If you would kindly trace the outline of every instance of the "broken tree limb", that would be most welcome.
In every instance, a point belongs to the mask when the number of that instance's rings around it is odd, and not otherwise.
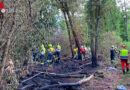
[[[91,80],[94,76],[93,74],[91,75],[87,78],[86,78],[74,83],[64,83],[51,85],[46,86],[42,87],[39,89],[37,90],[45,90],[46,88],[46,90],[50,88],[57,87],[62,87],[75,86],[79,86]]]
[[[21,83],[23,83],[32,79],[41,74],[43,73],[41,72],[29,78],[22,81]]]
[[[79,67],[79,68],[83,68],[83,67],[91,64],[91,62],[84,64]]]
[[[23,83],[32,79],[38,76],[39,75],[44,74],[50,76],[61,78],[81,78],[87,75],[77,75],[65,74],[59,74],[53,73],[43,72],[39,71],[39,73],[29,78],[22,81],[21,83]]]
[[[34,84],[30,84],[28,85],[27,85],[23,87],[18,89],[19,90],[24,90],[30,87],[34,86]]]

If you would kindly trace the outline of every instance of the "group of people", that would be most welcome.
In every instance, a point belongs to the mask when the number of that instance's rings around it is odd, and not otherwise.
[[[39,49],[34,46],[33,50],[32,48],[33,56],[33,61],[36,62],[41,62],[39,63],[43,64],[47,61],[47,63],[52,63],[54,60],[53,61],[54,57],[58,57],[57,58],[56,62],[58,63],[60,59],[61,55],[61,45],[60,47],[59,42],[56,47],[56,49],[53,49],[55,48],[51,45],[53,44],[48,44],[47,51],[46,49],[44,45],[45,44],[42,44],[40,50],[37,50]],[[84,58],[85,60],[86,52],[87,54],[87,50],[86,46],[81,46],[80,51],[82,61]],[[73,54],[73,59],[78,59],[78,49],[76,46],[73,50],[74,56]],[[46,61],[45,59],[46,57],[47,59]]]
[[[118,49],[113,46],[115,45],[112,45],[110,52],[111,63],[113,64],[115,60],[116,54],[118,55],[121,62],[121,65],[123,73],[124,74],[127,72],[129,72],[129,65],[128,60],[129,56],[129,52],[126,48],[127,46],[126,45],[122,45],[122,49],[118,51],[116,50]],[[126,69],[125,71],[125,67],[126,65]]]
[[[34,62],[37,61],[41,63],[42,64],[43,64],[47,61],[47,63],[52,64],[53,60],[54,62],[54,57],[55,57],[57,58],[55,62],[58,63],[60,59],[61,55],[61,45],[60,47],[59,42],[54,50],[54,46],[53,48],[52,44],[48,44],[47,52],[46,53],[46,49],[44,45],[42,43],[40,50],[38,50],[35,46],[32,51],[33,51],[33,60]],[[117,48],[112,45],[110,52],[111,63],[113,64],[115,60],[116,54],[119,56],[121,63],[121,65],[123,73],[124,74],[129,71],[129,64],[128,62],[129,52],[126,48],[126,45],[122,45],[122,49],[118,51],[117,52]],[[85,56],[87,52],[87,48],[85,46],[81,46],[80,50],[77,49],[79,48],[75,47],[73,50],[73,54],[74,52],[73,59],[78,59],[78,53],[82,54],[81,55],[81,58],[82,60],[85,59]],[[126,65],[126,72],[125,69],[125,63]],[[45,59],[46,57],[47,59],[46,61]],[[78,52],[79,50],[81,52]]]
[[[57,63],[58,63],[60,59],[61,47],[59,43],[58,43],[55,49],[52,44],[48,44],[48,47],[46,51],[46,49],[44,45],[45,44],[42,44],[40,50],[38,50],[35,46],[32,50],[33,54],[33,61],[36,62],[40,62],[42,65],[47,61],[48,64],[52,64],[54,60],[52,60],[56,57],[57,57],[56,62]],[[47,58],[47,60],[44,59]]]
[[[81,46],[79,54],[80,52],[81,55],[81,59],[84,60],[88,50],[86,46],[84,45],[85,46]],[[76,46],[73,50],[74,53],[73,58],[73,59],[77,59],[78,57],[78,48]]]

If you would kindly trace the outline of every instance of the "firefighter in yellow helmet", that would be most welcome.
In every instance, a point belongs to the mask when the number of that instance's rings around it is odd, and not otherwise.
[[[43,44],[42,43],[40,52],[41,54],[40,56],[41,60],[41,64],[44,64],[44,61],[46,50]]]
[[[59,62],[61,55],[61,47],[59,43],[58,43],[56,47],[56,53],[55,51],[57,58],[58,56],[58,59],[57,64]]]
[[[48,44],[49,50],[48,48],[48,53],[47,62],[50,64],[52,64],[53,55],[54,49],[52,46],[52,44]]]
[[[76,46],[73,50],[74,55],[73,58],[73,59],[77,59],[78,55],[78,48]]]

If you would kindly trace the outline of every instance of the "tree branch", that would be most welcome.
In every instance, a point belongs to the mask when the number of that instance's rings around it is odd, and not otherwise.
[[[79,86],[91,80],[94,76],[93,74],[88,77],[89,78],[81,79],[80,81],[73,83],[64,83],[51,85],[46,86],[42,87],[39,89],[37,90],[45,90],[51,88],[58,87],[62,87],[75,86]]]

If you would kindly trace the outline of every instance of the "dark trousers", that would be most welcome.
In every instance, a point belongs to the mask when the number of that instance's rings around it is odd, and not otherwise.
[[[111,64],[113,64],[113,60],[115,60],[115,56],[113,55],[114,56],[111,55],[110,59],[111,57]]]
[[[59,61],[60,59],[60,52],[62,51],[58,50],[56,53],[58,58]]]
[[[44,61],[44,59],[45,55],[44,54],[40,56],[42,64]]]
[[[111,56],[111,60],[115,60],[115,56]]]
[[[33,61],[38,61],[38,54],[37,53],[33,53]]]
[[[48,60],[52,60],[53,56],[53,55],[50,51],[48,54]]]

